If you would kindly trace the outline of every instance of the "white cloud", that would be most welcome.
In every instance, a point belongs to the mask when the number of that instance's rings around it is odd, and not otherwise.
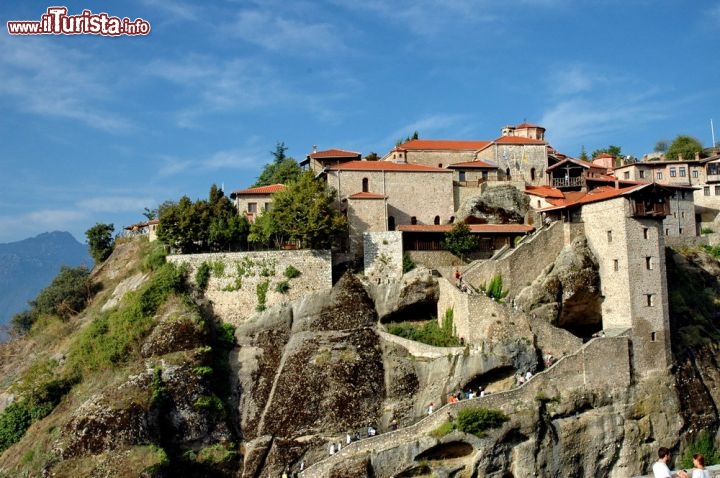
[[[421,138],[448,139],[446,138],[461,138],[468,132],[465,126],[471,119],[470,115],[456,114],[438,114],[421,118],[399,127],[384,138],[383,143],[389,145],[388,149],[394,145],[397,140],[401,139],[413,134],[413,132],[418,131]]]
[[[204,172],[225,169],[255,171],[268,161],[268,151],[264,148],[251,145],[242,148],[215,151],[195,159],[184,158],[162,155],[158,157],[162,165],[157,169],[159,176],[164,177],[173,176],[183,174],[189,171],[200,171]]]
[[[223,26],[221,30],[272,51],[292,52],[296,54],[309,55],[332,52],[337,53],[347,49],[334,24],[322,22],[315,22],[308,18],[294,18],[289,16],[287,9],[267,8],[263,9],[246,9],[239,12],[232,23]]]
[[[125,131],[132,128],[130,122],[115,111],[104,109],[102,105],[113,97],[111,89],[107,87],[102,75],[102,68],[96,63],[97,59],[86,53],[70,48],[57,46],[46,38],[0,36],[0,82],[3,86],[0,90],[0,95],[9,99],[13,106],[22,111],[39,115],[74,119],[94,128],[112,132]]]

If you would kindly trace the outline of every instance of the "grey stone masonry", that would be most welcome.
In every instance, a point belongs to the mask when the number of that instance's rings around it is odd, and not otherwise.
[[[168,256],[167,260],[178,265],[185,264],[189,267],[189,279],[194,282],[197,269],[203,263],[207,263],[211,270],[210,279],[205,294],[208,299],[212,301],[215,313],[230,323],[238,323],[248,318],[261,309],[289,302],[320,290],[332,288],[331,252],[327,250],[297,250],[295,251],[271,251],[197,254]],[[299,271],[299,276],[292,278],[286,277],[286,271],[291,267]],[[262,305],[262,289],[266,290]]]
[[[400,279],[403,273],[403,261],[402,232],[371,232],[363,234],[364,244],[364,273],[370,282],[377,284],[384,283]]]

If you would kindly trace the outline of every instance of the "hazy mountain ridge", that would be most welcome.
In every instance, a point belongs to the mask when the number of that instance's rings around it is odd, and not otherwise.
[[[88,253],[87,246],[77,241],[69,232],[53,231],[15,242],[0,244],[0,324],[6,324],[14,314],[27,308],[27,302],[35,297],[37,293],[50,283],[63,265],[74,267],[84,264],[91,268],[94,263]]]

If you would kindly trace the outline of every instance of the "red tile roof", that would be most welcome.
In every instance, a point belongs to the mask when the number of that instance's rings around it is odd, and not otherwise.
[[[466,169],[471,168],[498,169],[496,165],[485,162],[478,160],[473,161],[465,162],[451,164],[446,167],[451,168],[462,168]]]
[[[429,140],[417,139],[415,140],[411,140],[398,146],[398,149],[413,150],[478,150],[483,149],[491,143],[488,141],[456,140]]]
[[[547,201],[554,205],[554,207],[540,209],[540,211],[558,209],[592,203],[616,198],[646,187],[653,183],[643,183],[645,184],[635,185],[617,189],[613,187],[605,186],[600,187],[587,192],[581,191],[577,191],[565,193],[563,199],[551,199]]]
[[[545,140],[539,140],[531,138],[527,138],[519,136],[502,136],[496,139],[493,143],[500,144],[546,144]]]
[[[281,184],[274,184],[270,185],[257,187],[245,189],[237,190],[231,193],[231,198],[239,195],[253,195],[272,194],[276,192],[281,191],[285,189],[285,185]]]
[[[563,192],[561,190],[547,186],[526,186],[525,193],[541,197],[550,198],[555,198],[560,199],[564,198]]]
[[[527,233],[535,229],[533,226],[522,224],[468,224],[471,233]],[[453,224],[435,225],[412,225],[407,224],[397,226],[397,230],[407,232],[448,232],[452,230]]]
[[[360,158],[361,154],[357,152],[348,151],[339,149],[328,149],[330,150],[319,151],[313,152],[307,156],[314,159],[321,158]]]
[[[387,197],[384,195],[375,193],[365,192],[359,192],[354,194],[353,194],[348,197],[350,199],[384,199]]]
[[[517,124],[516,129],[525,128],[539,128],[545,130],[543,129],[546,129],[541,126],[533,124],[527,123],[522,123],[518,125]]]
[[[451,173],[451,171],[447,169],[407,163],[397,163],[390,161],[352,161],[341,164],[333,165],[328,168],[330,170],[352,170],[385,171],[423,172],[446,172]]]

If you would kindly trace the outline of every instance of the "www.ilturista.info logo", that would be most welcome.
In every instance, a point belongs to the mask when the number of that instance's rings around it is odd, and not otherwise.
[[[12,35],[31,35],[64,34],[70,35],[79,34],[90,34],[111,36],[130,35],[147,35],[151,31],[150,23],[139,17],[133,21],[127,18],[112,17],[105,13],[94,14],[89,10],[84,10],[80,15],[67,15],[67,7],[48,7],[47,13],[42,15],[40,21],[7,21],[8,32]]]

